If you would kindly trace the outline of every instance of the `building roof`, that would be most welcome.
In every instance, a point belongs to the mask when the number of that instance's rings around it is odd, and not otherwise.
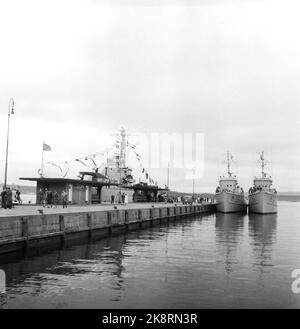
[[[105,186],[116,186],[125,187],[130,189],[139,190],[162,191],[166,190],[155,185],[141,184],[141,183],[129,186],[127,185],[119,185],[118,183],[108,182],[101,182],[86,180],[76,179],[64,178],[60,178],[34,177],[21,177],[20,180],[35,181],[41,183],[61,183],[78,184],[88,186],[100,187]]]
[[[145,190],[162,191],[167,189],[164,188],[159,188],[158,186],[154,185],[143,184],[139,183],[140,184],[136,184],[132,186],[133,189],[138,190]]]
[[[60,178],[56,178],[36,177],[21,177],[20,180],[35,181],[41,183],[61,183],[78,184],[82,185],[99,187],[104,186],[118,185],[118,184],[110,182],[99,182],[84,180],[78,179]]]
[[[92,172],[80,172],[81,175],[92,176],[94,178],[108,179],[109,178],[104,175],[100,173]]]

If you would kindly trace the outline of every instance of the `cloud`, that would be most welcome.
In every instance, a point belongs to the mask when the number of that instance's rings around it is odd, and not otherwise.
[[[0,25],[3,50],[0,55],[0,152],[4,160],[8,101],[13,95],[16,106],[16,114],[11,121],[11,138],[9,158],[9,180],[16,181],[18,177],[35,174],[40,165],[40,146],[43,139],[53,145],[55,152],[46,155],[53,160],[70,159],[96,151],[105,143],[101,133],[108,135],[124,123],[131,133],[150,132],[180,133],[188,132],[205,134],[206,175],[198,181],[200,189],[209,186],[214,189],[222,161],[222,156],[228,148],[236,157],[243,186],[249,185],[254,173],[256,152],[265,149],[272,159],[273,167],[277,169],[276,182],[279,190],[296,189],[299,182],[299,88],[298,79],[300,72],[298,33],[300,26],[297,14],[300,5],[293,1],[265,1],[261,2],[235,1],[200,1],[166,1],[164,6],[156,1],[112,1],[50,1],[45,4],[35,0],[23,1],[12,0],[2,5]],[[191,182],[186,182],[182,173],[174,177],[174,189],[189,188]],[[156,173],[162,184],[165,179],[164,171]],[[4,168],[3,160],[0,164],[0,174]]]

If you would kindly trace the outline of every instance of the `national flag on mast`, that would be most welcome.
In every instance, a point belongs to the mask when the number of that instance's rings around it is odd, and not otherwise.
[[[43,141],[43,151],[51,151],[51,147],[45,143]]]

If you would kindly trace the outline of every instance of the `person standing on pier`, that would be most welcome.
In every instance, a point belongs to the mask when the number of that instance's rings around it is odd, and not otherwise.
[[[114,204],[115,200],[115,196],[113,193],[111,196],[111,204]]]
[[[44,207],[48,206],[47,201],[48,203],[48,189],[46,188],[43,194],[43,207]]]
[[[44,206],[44,193],[42,189],[40,187],[38,194],[38,203],[36,204],[40,204]]]
[[[61,196],[62,204],[63,208],[67,208],[67,193],[63,190],[61,194]]]
[[[18,204],[20,205],[22,202],[20,194],[21,196],[21,194],[19,189],[17,189],[16,192],[16,199]]]
[[[7,207],[7,193],[6,188],[3,188],[3,191],[1,193],[1,208],[2,208],[6,209]]]
[[[55,208],[57,208],[57,207],[59,200],[59,196],[57,192],[58,191],[54,191],[53,196],[53,203]]]
[[[47,194],[47,205],[48,209],[50,206],[52,209],[53,203],[53,193],[50,189]]]

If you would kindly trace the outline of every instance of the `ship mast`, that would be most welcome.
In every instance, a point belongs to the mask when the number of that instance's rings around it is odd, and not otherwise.
[[[230,154],[228,150],[227,152],[227,163],[228,177],[231,177],[232,174],[230,168]]]
[[[120,154],[120,159],[119,161],[121,169],[126,167],[126,131],[124,127],[122,126],[120,130],[121,137]]]
[[[265,175],[264,168],[265,168],[265,164],[264,151],[262,151],[260,155],[261,162],[262,172],[262,176],[264,179]]]

